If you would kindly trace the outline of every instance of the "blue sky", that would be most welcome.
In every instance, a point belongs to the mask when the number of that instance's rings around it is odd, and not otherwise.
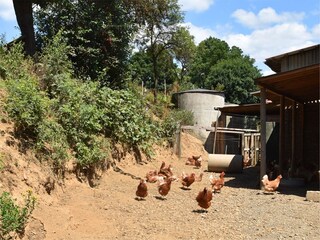
[[[203,40],[211,36],[224,40],[231,46],[238,46],[248,55],[256,60],[256,66],[261,70],[265,76],[273,73],[264,63],[264,59],[284,53],[320,43],[320,0],[178,0],[185,15],[185,25],[188,26],[191,33],[194,37],[197,44]],[[0,0],[0,34],[5,34],[6,40],[9,41],[19,36],[20,32],[17,25],[11,0]]]

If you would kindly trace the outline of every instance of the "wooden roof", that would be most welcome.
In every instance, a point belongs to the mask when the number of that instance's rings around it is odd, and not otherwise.
[[[268,76],[262,77],[255,80],[255,83],[259,86],[266,88],[268,93],[267,98],[271,100],[276,102],[277,96],[284,96],[300,103],[306,103],[312,101],[317,101],[320,99],[319,94],[319,80],[320,82],[319,74],[320,64],[316,64],[310,66],[289,71],[275,74]]]
[[[227,106],[219,108],[218,109],[222,112],[226,114],[235,114],[253,116],[260,116],[260,104],[258,103],[256,104],[247,104],[236,106]],[[279,109],[280,109],[278,104],[266,104],[267,114],[279,114]]]

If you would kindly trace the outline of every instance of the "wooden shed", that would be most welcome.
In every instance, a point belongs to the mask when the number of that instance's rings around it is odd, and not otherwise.
[[[266,59],[265,63],[276,73],[272,75],[262,77],[255,80],[255,82],[260,89],[255,95],[260,96],[260,104],[250,104],[237,106],[225,107],[219,109],[223,115],[230,114],[255,115],[260,116],[260,139],[261,143],[260,150],[260,177],[266,174],[270,159],[267,159],[267,155],[271,156],[270,151],[274,151],[278,156],[276,160],[281,174],[285,177],[302,177],[309,181],[314,180],[319,183],[319,137],[320,133],[319,128],[319,90],[320,48],[320,44],[290,52]],[[274,122],[278,125],[277,144],[276,149],[267,147],[267,122]]]
[[[310,47],[287,53],[266,59],[265,63],[276,73],[272,75],[259,78],[254,81],[260,87],[260,98],[261,142],[261,159],[260,172],[261,178],[266,172],[266,137],[267,99],[272,101],[272,105],[279,106],[279,123],[280,127],[279,134],[279,161],[280,171],[283,175],[291,177],[303,177],[309,181],[319,173],[319,83],[320,53],[319,44]]]

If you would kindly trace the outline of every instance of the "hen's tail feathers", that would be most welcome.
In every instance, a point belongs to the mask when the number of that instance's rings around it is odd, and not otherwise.
[[[265,186],[268,182],[269,182],[268,175],[264,175],[261,181]]]

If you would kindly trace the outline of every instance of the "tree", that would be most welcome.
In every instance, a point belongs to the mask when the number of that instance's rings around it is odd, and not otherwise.
[[[26,54],[31,56],[35,54],[36,48],[35,40],[33,23],[32,4],[32,0],[13,0],[13,4],[16,16],[17,22],[21,31],[21,39],[24,43],[24,49]]]
[[[226,58],[227,53],[229,49],[228,44],[225,42],[216,38],[209,37],[209,38],[203,41],[198,45],[194,59],[191,68],[190,72],[191,82],[195,84],[199,87],[203,88],[205,79],[209,74],[211,66],[215,65],[221,59]]]
[[[181,69],[180,67],[179,80],[179,84],[184,84],[186,81],[185,77],[186,78],[188,74],[191,63],[196,51],[196,46],[194,40],[194,36],[191,35],[187,28],[181,26],[173,36],[173,40],[174,44],[173,52],[175,56],[175,59],[179,62]]]
[[[254,83],[254,79],[260,77],[261,75],[260,71],[254,65],[254,60],[248,56],[244,55],[241,49],[235,46],[231,47],[224,41],[211,37],[201,42],[197,48],[195,57],[190,72],[191,81],[199,87],[209,89],[222,90],[225,92],[226,100],[233,103],[252,103],[256,100],[249,93],[257,89]]]
[[[258,102],[256,98],[249,93],[258,90],[254,83],[254,79],[261,77],[261,74],[257,68],[253,65],[254,61],[247,56],[242,57],[238,56],[239,57],[225,59],[220,61],[210,69],[208,77],[206,78],[204,86],[209,89],[223,90],[225,94],[226,100],[228,102],[239,104],[250,103]]]
[[[152,79],[154,83],[154,101],[157,102],[157,95],[159,79],[159,70],[158,66],[160,57],[164,50],[173,49],[173,36],[178,29],[179,25],[182,21],[183,17],[177,0],[155,0],[153,1],[145,1],[137,10],[138,13],[143,13],[143,17],[139,19],[142,27],[140,33],[136,39],[136,42],[141,49],[147,49],[152,61]]]
[[[142,81],[144,84],[144,86],[150,89],[153,87],[153,82],[150,76],[152,76],[153,67],[152,60],[149,53],[147,51],[141,50],[141,51],[134,53],[130,60],[130,67],[129,65],[132,80],[140,84]],[[177,65],[174,63],[172,53],[171,55],[167,49],[159,56],[159,60],[157,65],[159,74],[158,79],[159,77],[159,82],[158,86],[159,90],[163,90],[165,87],[165,83],[167,87],[174,83],[176,79]]]
[[[129,8],[125,5],[125,1],[118,1],[114,0],[106,1],[91,0],[93,1],[81,0],[76,1],[68,0],[61,0],[42,8],[36,12],[37,37],[37,41],[41,47],[46,38],[51,39],[59,30],[63,29],[63,35],[69,46],[73,47],[73,53],[70,57],[74,65],[76,74],[79,78],[91,80],[92,79],[99,80],[101,84],[115,88],[122,88],[124,85],[124,74],[126,73],[128,58],[131,49],[129,44],[132,40],[132,34],[136,31],[136,26],[132,17],[132,13]]]
[[[57,0],[12,0],[14,8],[17,21],[18,24],[21,32],[21,40],[23,41],[24,45],[24,50],[26,54],[32,56],[36,51],[36,45],[34,29],[33,16],[33,11],[32,7],[33,3],[43,6],[49,3],[55,1],[59,1]]]

